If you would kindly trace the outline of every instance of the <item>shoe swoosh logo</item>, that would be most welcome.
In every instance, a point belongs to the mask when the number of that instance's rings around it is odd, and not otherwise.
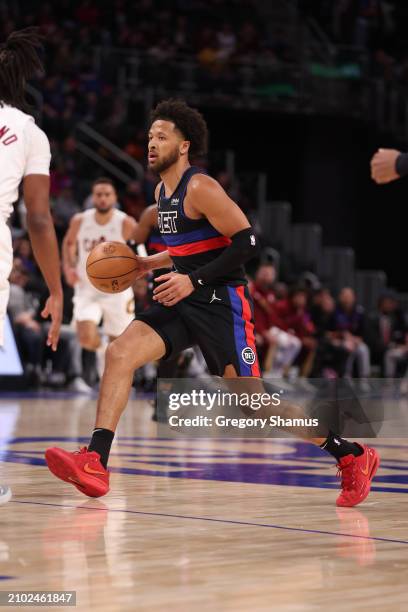
[[[366,466],[364,470],[362,468],[361,471],[363,474],[363,475],[367,476],[368,475],[369,467],[369,455],[367,455],[367,459]]]
[[[86,473],[93,474],[105,475],[105,472],[103,472],[99,470],[94,470],[91,466],[90,468],[89,463],[86,463],[83,468]]]

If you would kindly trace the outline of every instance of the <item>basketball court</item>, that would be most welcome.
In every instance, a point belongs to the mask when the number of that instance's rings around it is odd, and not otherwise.
[[[121,421],[110,461],[111,491],[104,499],[87,499],[68,484],[55,480],[45,466],[44,449],[55,444],[71,451],[87,443],[95,412],[94,401],[68,395],[1,399],[0,404],[0,481],[12,484],[14,498],[0,509],[0,590],[76,591],[76,609],[162,611],[171,603],[175,610],[257,611],[367,610],[405,610],[408,536],[406,510],[408,441],[383,438],[375,444],[383,459],[368,499],[358,508],[335,508],[338,485],[332,459],[313,446],[285,439],[160,440],[156,436],[156,426],[151,420],[152,409],[148,401],[132,399]]]

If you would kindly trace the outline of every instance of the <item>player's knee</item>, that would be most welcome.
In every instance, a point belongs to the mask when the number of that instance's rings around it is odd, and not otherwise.
[[[97,342],[94,335],[87,332],[83,332],[78,334],[78,339],[80,344],[82,348],[87,350],[92,351],[96,350],[97,346]]]
[[[109,344],[106,350],[105,359],[107,366],[111,365],[120,366],[121,369],[126,370],[133,370],[142,365],[138,363],[137,353],[127,342],[126,344],[120,336]]]
[[[105,359],[106,363],[115,363],[119,361],[123,361],[125,358],[125,352],[119,343],[115,340],[110,342],[106,349],[105,355]]]

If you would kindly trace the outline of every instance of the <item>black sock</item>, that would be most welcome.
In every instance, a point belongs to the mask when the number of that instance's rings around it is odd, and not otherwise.
[[[93,431],[91,440],[88,447],[88,451],[93,451],[97,452],[100,456],[100,460],[102,464],[106,470],[111,447],[114,436],[114,432],[110,430],[101,428],[98,428]]]
[[[339,461],[343,457],[347,455],[351,454],[355,456],[360,456],[364,452],[362,447],[356,443],[350,442],[334,434],[330,430],[326,441],[319,447],[325,450],[335,458]]]

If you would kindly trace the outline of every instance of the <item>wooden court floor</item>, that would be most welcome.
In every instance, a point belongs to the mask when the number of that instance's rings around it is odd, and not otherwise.
[[[77,609],[109,611],[215,611],[248,612],[267,611],[408,610],[408,541],[408,440],[380,439],[375,442],[383,460],[368,500],[356,509],[337,509],[334,502],[337,495],[336,469],[330,459],[319,450],[293,440],[157,440],[148,402],[132,400],[121,422],[112,455],[111,493],[98,500],[89,500],[70,486],[53,478],[44,465],[43,454],[45,447],[56,444],[73,450],[86,443],[93,424],[95,401],[67,396],[67,398],[0,399],[0,482],[11,484],[14,498],[0,509],[0,590],[74,590],[77,594]]]

